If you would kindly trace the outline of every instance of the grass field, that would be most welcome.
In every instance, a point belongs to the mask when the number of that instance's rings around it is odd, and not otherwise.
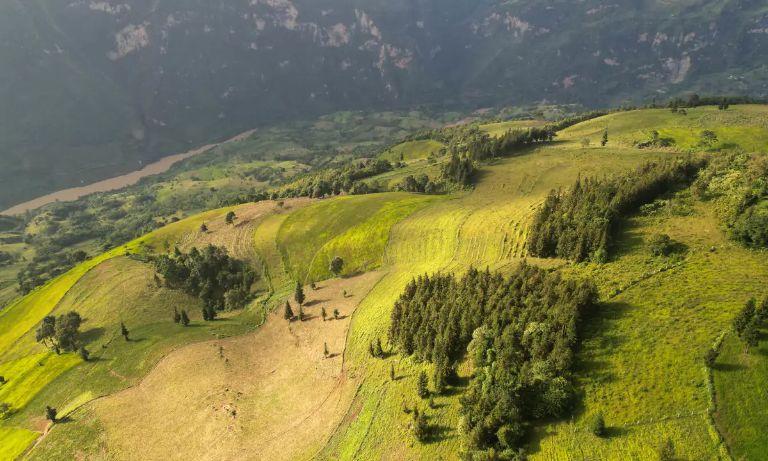
[[[546,122],[541,120],[509,120],[511,121],[500,122],[481,125],[480,129],[485,132],[494,137],[502,135],[511,130],[521,129],[525,129],[533,127],[540,127],[546,125]]]
[[[632,149],[632,141],[654,127],[675,134],[679,151],[692,147],[699,129],[713,129],[726,144],[745,125],[741,146],[761,150],[765,106],[740,106],[724,112],[711,108],[691,109],[686,117],[663,110],[621,112],[582,123],[563,131],[557,142],[481,166],[474,189],[441,196],[388,193],[266,205],[246,205],[235,210],[240,218],[233,227],[222,223],[226,208],[182,221],[140,240],[153,249],[208,243],[222,244],[263,269],[265,294],[260,306],[278,306],[290,295],[295,280],[320,281],[329,278],[328,260],[337,254],[345,259],[344,279],[321,282],[319,291],[309,290],[309,314],[316,317],[319,306],[340,307],[344,320],[328,324],[317,318],[289,327],[277,313],[259,331],[233,339],[218,338],[252,330],[260,323],[259,310],[188,332],[169,334],[168,307],[196,302],[153,287],[146,267],[115,252],[71,279],[73,283],[51,282],[63,295],[36,294],[62,310],[75,306],[86,312],[95,343],[108,342],[104,360],[67,369],[64,363],[52,387],[44,377],[29,378],[44,385],[0,431],[10,447],[30,442],[28,429],[38,429],[43,402],[55,402],[72,413],[74,422],[53,429],[32,453],[37,459],[59,459],[73,453],[107,453],[115,459],[130,457],[131,450],[145,443],[157,458],[203,452],[211,459],[237,459],[258,453],[265,459],[456,459],[462,443],[457,430],[461,385],[436,398],[433,410],[416,398],[416,376],[431,366],[394,354],[374,360],[367,351],[371,340],[385,339],[393,302],[411,278],[425,272],[464,271],[471,266],[508,270],[524,259],[529,220],[550,189],[570,186],[578,177],[609,175],[672,152]],[[568,276],[594,278],[603,302],[585,319],[584,341],[577,358],[577,382],[581,395],[571,421],[546,421],[535,427],[528,450],[533,460],[654,459],[661,440],[672,438],[678,460],[722,460],[724,452],[708,416],[710,404],[702,356],[748,297],[768,295],[768,255],[744,249],[726,239],[710,203],[697,200],[684,190],[672,195],[655,214],[633,216],[621,228],[614,257],[606,264],[571,264],[556,260],[532,260],[537,264],[561,267]],[[714,374],[718,405],[717,421],[736,458],[753,459],[764,451],[765,346],[745,357],[735,339],[727,336]],[[2,365],[31,371],[33,359],[21,352],[35,346],[26,329],[15,337],[9,333]],[[435,434],[428,443],[417,444],[409,432],[411,416],[402,411],[403,404],[426,411]],[[651,256],[648,239],[661,231],[682,244],[683,252],[670,258]],[[111,339],[120,317],[136,326],[137,345]],[[588,419],[599,410],[605,415],[609,436],[598,438],[586,429]],[[605,149],[597,141],[607,125],[611,140]],[[325,342],[336,356],[326,361],[320,357]],[[89,399],[131,388],[82,407]],[[465,382],[471,371],[464,365],[459,371]],[[198,232],[203,221],[209,226],[209,235]],[[588,148],[580,145],[584,136],[593,140]],[[390,365],[395,367],[396,380],[389,380]],[[176,348],[208,337],[211,341]],[[75,380],[85,373],[88,387]]]
[[[445,146],[441,143],[434,140],[421,140],[417,141],[410,141],[399,144],[381,154],[381,158],[394,162],[404,161],[408,162],[414,160],[427,158],[432,155],[437,155],[440,150]]]
[[[745,353],[743,343],[733,332],[727,335],[721,348],[721,352],[714,368],[714,378],[718,409],[716,419],[735,460],[761,459],[768,451],[768,441],[765,436],[765,429],[768,424],[768,410],[765,405],[768,389],[765,384],[768,373],[768,344],[764,341],[766,333],[764,328],[761,334],[763,340],[758,348]]]

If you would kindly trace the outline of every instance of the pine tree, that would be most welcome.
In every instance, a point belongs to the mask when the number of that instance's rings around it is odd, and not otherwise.
[[[303,308],[300,304],[299,306],[298,319],[303,322],[305,318]]]
[[[394,365],[392,363],[390,366],[390,373],[389,371],[390,379],[391,381],[395,381],[396,376],[395,371]]]
[[[46,406],[46,419],[54,423],[57,421],[57,411],[56,409],[49,406]]]
[[[200,232],[202,233],[206,233],[208,230],[208,228],[206,224],[204,223],[202,223],[200,227]]]
[[[184,327],[186,327],[189,325],[190,321],[189,317],[186,311],[182,309],[181,314],[181,322]]]
[[[181,320],[181,316],[176,307],[174,307],[173,319],[174,323],[178,324]]]
[[[81,346],[78,351],[81,358],[85,361],[89,361],[90,357],[90,352],[83,346]]]
[[[321,314],[323,321],[326,321],[327,315],[327,313],[325,307],[322,307],[321,310]]]
[[[332,272],[336,277],[340,274],[344,264],[344,260],[340,257],[339,256],[335,256],[330,263],[329,268],[330,272]]]
[[[284,319],[289,321],[293,319],[294,315],[293,311],[289,302],[287,301],[286,301],[284,309]]]
[[[124,337],[125,341],[129,341],[129,331],[123,322],[122,321],[120,325],[121,331],[121,335]]]
[[[300,306],[304,303],[305,299],[305,295],[301,283],[297,281],[296,284],[295,292],[294,297],[296,301]]]
[[[426,414],[422,411],[421,413],[414,411],[413,432],[414,436],[419,442],[423,442],[427,439],[429,430]]]
[[[608,133],[607,129],[603,131],[601,142],[601,146],[604,147],[607,145],[608,141]]]
[[[599,437],[604,437],[606,428],[604,418],[602,412],[600,412],[594,415],[590,423],[590,429],[593,434]]]
[[[333,311],[333,315],[334,319],[338,320],[340,315],[338,309],[334,309]]]
[[[324,343],[324,356],[327,358],[329,354],[329,352],[328,348],[327,343]]]
[[[226,214],[225,219],[225,223],[228,224],[232,224],[236,218],[236,215],[234,211],[230,211]]]
[[[425,371],[422,370],[419,375],[417,385],[417,393],[420,398],[425,398],[429,395],[428,382],[428,377]]]
[[[755,321],[753,319],[745,328],[742,335],[745,345],[745,350],[759,346],[759,330]]]

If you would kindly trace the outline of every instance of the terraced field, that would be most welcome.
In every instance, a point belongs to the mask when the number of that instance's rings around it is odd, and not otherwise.
[[[471,266],[507,270],[524,258],[529,219],[550,189],[570,186],[578,177],[610,175],[673,152],[632,148],[633,142],[654,126],[675,138],[677,151],[693,147],[700,129],[712,129],[725,144],[737,138],[745,149],[761,149],[768,135],[764,122],[765,107],[743,106],[724,112],[709,108],[691,109],[686,117],[663,110],[621,112],[582,123],[561,132],[557,142],[481,166],[475,189],[442,196],[390,193],[243,205],[233,226],[222,222],[227,209],[216,210],[173,224],[126,246],[132,252],[214,243],[261,268],[263,295],[245,313],[206,325],[193,316],[196,328],[182,329],[168,320],[170,306],[193,306],[199,301],[153,286],[150,269],[117,249],[71,271],[0,314],[0,373],[24,377],[0,388],[0,401],[11,400],[20,410],[0,426],[1,457],[18,455],[45,427],[42,408],[53,401],[73,420],[53,428],[29,455],[36,459],[60,459],[75,456],[130,458],[131,448],[148,442],[154,457],[178,459],[195,455],[204,459],[454,459],[461,448],[458,426],[461,385],[436,398],[434,409],[415,398],[416,375],[431,366],[394,354],[374,360],[367,351],[371,340],[385,340],[392,304],[412,277],[428,272],[465,270]],[[768,255],[744,249],[726,239],[710,204],[681,191],[674,195],[660,213],[632,217],[622,228],[615,257],[608,264],[571,264],[556,260],[536,260],[536,264],[560,267],[572,277],[593,277],[603,301],[586,322],[585,340],[578,356],[578,386],[583,392],[571,421],[551,421],[536,427],[529,451],[533,459],[652,459],[663,438],[670,436],[679,459],[728,459],[709,414],[712,405],[702,356],[748,297],[768,295]],[[765,414],[756,411],[766,377],[762,355],[743,357],[733,339],[727,337],[715,374],[718,409],[716,420],[735,456],[749,458],[763,450],[762,440],[747,428],[764,426]],[[98,360],[84,365],[72,355],[54,356],[35,344],[29,332],[45,314],[75,308],[86,314],[85,333],[94,347],[105,343]],[[265,310],[281,305],[289,298],[296,280],[321,282],[318,292],[307,288],[309,321],[288,324],[278,311],[262,325]],[[435,435],[427,444],[416,443],[408,430],[412,417],[401,410],[418,404],[427,413]],[[651,256],[647,240],[662,231],[686,247],[677,260]],[[587,421],[598,411],[605,415],[609,436],[598,439],[587,430]],[[328,261],[337,254],[345,259],[343,279],[330,279]],[[120,320],[130,324],[139,341],[126,343],[115,334]],[[321,321],[318,308],[340,309],[342,320]],[[599,138],[608,127],[609,146],[599,148]],[[328,345],[332,358],[323,358],[322,347]],[[465,365],[458,373],[466,379],[471,372]],[[19,389],[34,389],[28,400]],[[397,379],[388,378],[392,365]],[[749,127],[741,135],[735,126]]]

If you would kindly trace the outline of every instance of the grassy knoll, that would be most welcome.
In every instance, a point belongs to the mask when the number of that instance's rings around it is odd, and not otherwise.
[[[329,260],[337,252],[345,258],[344,273],[349,274],[377,267],[387,241],[389,227],[426,204],[440,198],[433,196],[422,196],[403,193],[386,193],[357,196],[346,196],[322,201],[292,213],[282,225],[277,236],[277,243],[286,269],[296,278],[323,279],[330,275],[327,268]]]
[[[21,433],[10,429],[30,427],[29,422],[40,418],[46,405],[69,406],[84,395],[97,396],[112,392],[125,386],[145,373],[151,365],[176,345],[208,338],[212,334],[231,335],[242,331],[260,315],[260,311],[251,313],[238,320],[223,320],[205,328],[193,328],[181,330],[170,321],[173,307],[188,310],[193,320],[199,318],[199,301],[179,293],[154,287],[151,267],[125,257],[126,252],[135,253],[148,249],[162,251],[186,240],[190,234],[198,235],[200,223],[221,220],[230,207],[204,213],[170,225],[83,263],[10,305],[0,313],[0,372],[10,381],[0,388],[0,400],[11,405],[14,413],[0,427],[9,429],[1,432],[0,437],[17,437]],[[84,365],[77,354],[54,355],[34,341],[34,329],[43,317],[51,313],[57,315],[75,309],[84,317],[83,338],[96,359]],[[258,213],[248,208],[259,207],[262,213],[275,206],[269,202],[259,205],[245,205],[234,209],[248,219],[256,219]],[[121,320],[127,324],[136,340],[128,343],[117,339]],[[236,232],[235,225],[229,229],[221,229],[220,234]],[[0,440],[0,445],[11,444],[12,440]]]
[[[702,357],[720,331],[729,325],[732,317],[751,294],[762,291],[768,282],[767,256],[741,248],[726,240],[710,207],[683,195],[675,199],[686,203],[677,209],[688,209],[681,215],[639,217],[632,219],[621,236],[618,258],[601,267],[589,265],[573,267],[574,275],[591,274],[601,286],[605,302],[586,324],[586,338],[579,357],[579,384],[585,393],[574,422],[554,424],[541,429],[540,438],[533,447],[535,459],[571,459],[576,456],[592,459],[649,459],[656,455],[656,448],[666,436],[675,442],[677,455],[683,459],[718,459],[720,451],[707,418],[708,398]],[[647,241],[652,234],[664,232],[688,248],[676,262],[652,257]],[[607,438],[596,438],[586,429],[588,418],[600,410],[604,415],[609,429]]]
[[[750,152],[765,150],[768,145],[768,107],[760,105],[733,106],[725,111],[719,111],[717,107],[709,106],[687,109],[687,116],[666,109],[642,110],[616,113],[578,124],[560,132],[558,139],[581,143],[581,139],[589,139],[592,145],[598,145],[603,132],[606,128],[609,133],[609,145],[631,146],[634,142],[650,140],[652,130],[657,130],[662,138],[669,137],[675,140],[674,148],[681,150],[698,148],[701,131],[710,129],[716,133],[718,140],[714,147],[738,146]]]
[[[533,127],[540,127],[546,125],[547,121],[537,120],[509,120],[511,121],[500,122],[481,125],[480,129],[492,136],[499,136],[511,130],[520,129],[525,129]]]
[[[404,161],[408,162],[414,160],[427,158],[432,155],[436,155],[445,145],[435,140],[428,139],[426,140],[410,141],[401,143],[389,149],[380,155],[381,158],[394,162]]]
[[[322,454],[322,459],[455,459],[461,441],[457,432],[460,388],[435,399],[436,409],[428,409],[425,401],[419,401],[415,394],[417,374],[424,366],[395,354],[384,360],[370,359],[367,349],[369,342],[378,338],[386,338],[391,306],[405,284],[415,275],[442,270],[462,271],[471,265],[501,268],[517,262],[523,254],[527,223],[535,207],[551,188],[570,185],[580,174],[592,174],[599,171],[619,171],[640,163],[651,154],[629,149],[583,149],[542,147],[517,157],[502,160],[481,169],[476,187],[472,192],[456,194],[415,213],[393,227],[385,255],[385,269],[389,272],[366,298],[354,316],[346,354],[351,373],[364,376],[365,380],[347,416]],[[417,404],[430,415],[430,423],[436,425],[436,437],[426,444],[415,443],[408,429],[412,416],[402,411],[403,402],[410,407]],[[392,381],[388,379],[389,367],[394,364],[399,379]]]
[[[723,342],[720,355],[714,368],[714,379],[718,410],[716,414],[716,421],[724,436],[734,458],[740,460],[761,459],[768,451],[768,441],[765,437],[765,429],[768,424],[768,411],[765,406],[766,396],[766,377],[768,377],[768,344],[764,340],[766,333],[764,328],[761,334],[763,340],[758,348],[752,350],[748,353],[744,353],[744,343],[732,333],[728,334]]]

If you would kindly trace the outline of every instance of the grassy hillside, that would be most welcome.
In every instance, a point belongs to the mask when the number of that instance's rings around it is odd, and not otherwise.
[[[200,327],[183,329],[169,321],[170,306],[191,306],[200,301],[153,286],[149,269],[119,249],[87,262],[0,313],[0,373],[19,377],[0,388],[0,400],[13,400],[20,410],[0,426],[7,458],[23,450],[44,426],[42,409],[52,401],[72,415],[72,422],[56,426],[30,455],[36,459],[60,459],[78,451],[91,456],[106,451],[122,460],[139,442],[155,438],[163,426],[196,441],[188,445],[213,457],[233,458],[260,447],[277,457],[296,459],[457,459],[462,439],[457,429],[463,383],[434,398],[434,409],[416,397],[416,377],[432,366],[395,353],[376,360],[367,351],[372,340],[385,340],[393,303],[410,279],[426,272],[462,272],[473,266],[508,271],[524,259],[530,218],[551,188],[567,188],[578,178],[618,174],[651,159],[664,158],[696,147],[694,134],[709,128],[727,143],[738,141],[745,150],[760,150],[768,128],[761,126],[766,107],[742,106],[723,112],[710,108],[691,109],[687,116],[659,110],[619,112],[565,129],[552,144],[529,148],[515,156],[480,165],[474,189],[438,196],[390,193],[242,205],[234,226],[222,223],[227,209],[218,209],[166,227],[128,245],[135,252],[143,245],[161,251],[174,245],[218,243],[261,269],[263,298],[241,315],[208,324],[192,318]],[[528,259],[538,265],[561,268],[568,277],[591,278],[597,284],[601,303],[585,320],[584,341],[577,355],[576,380],[580,395],[571,420],[539,422],[527,447],[532,459],[654,459],[661,442],[669,436],[679,459],[726,459],[728,447],[735,457],[753,458],[765,451],[758,432],[765,417],[759,404],[766,377],[761,350],[743,356],[736,340],[727,335],[714,372],[717,428],[709,416],[711,405],[703,355],[748,297],[768,295],[768,256],[726,239],[713,201],[701,200],[683,187],[623,222],[611,260],[604,264]],[[102,359],[84,365],[72,354],[56,356],[35,345],[30,331],[45,314],[75,307],[86,315],[85,334]],[[261,306],[280,306],[290,297],[296,280],[321,282],[318,292],[307,287],[309,321],[286,323],[279,308],[261,329]],[[427,443],[417,443],[408,429],[413,417],[403,412],[403,404],[425,410],[434,435]],[[637,149],[632,142],[652,129],[678,136],[675,148]],[[672,256],[653,256],[649,240],[663,232],[679,243]],[[180,442],[163,437],[152,444],[158,458],[176,455]],[[595,437],[587,424],[598,411],[606,417],[607,437]],[[331,280],[327,262],[336,255],[344,257],[344,279]],[[120,321],[126,322],[140,341],[126,343],[115,332]],[[319,309],[330,311],[340,305],[342,319],[323,323]],[[289,451],[278,450],[286,432],[298,438]],[[270,421],[278,435],[266,433],[252,422]],[[472,371],[466,363],[459,368],[460,382],[467,383]],[[607,127],[610,141],[605,148],[598,141]],[[332,358],[323,359],[321,346],[330,347]],[[224,341],[218,338],[248,332],[253,333]],[[212,339],[173,352],[179,345]],[[713,145],[711,156],[727,146]],[[720,443],[718,428],[729,446]],[[750,129],[735,137],[740,126]],[[198,230],[206,222],[208,234]]]

